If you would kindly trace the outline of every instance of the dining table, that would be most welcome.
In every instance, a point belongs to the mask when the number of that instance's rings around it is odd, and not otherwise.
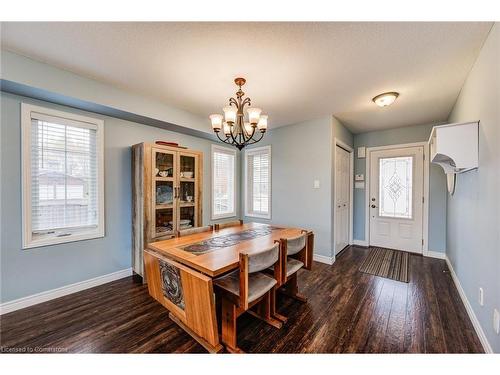
[[[169,310],[169,317],[210,352],[219,352],[224,349],[220,342],[213,279],[239,268],[239,254],[257,252],[269,248],[278,240],[296,237],[304,233],[304,229],[277,225],[249,222],[217,230],[207,231],[150,243],[144,251],[145,277],[150,295]],[[307,248],[303,261],[305,269],[310,269],[312,265],[313,242],[314,234],[308,230]]]

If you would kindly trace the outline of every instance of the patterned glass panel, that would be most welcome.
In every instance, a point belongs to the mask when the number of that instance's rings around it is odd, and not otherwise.
[[[412,219],[412,214],[413,191],[412,189],[413,175],[412,171],[413,165],[413,156],[403,157],[379,158],[379,216],[384,217],[401,218]]]

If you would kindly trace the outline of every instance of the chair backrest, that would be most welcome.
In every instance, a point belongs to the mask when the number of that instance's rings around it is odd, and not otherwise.
[[[211,231],[213,230],[213,226],[212,225],[208,225],[208,226],[192,228],[181,230],[177,231],[177,236],[180,237],[198,233]]]
[[[265,250],[249,254],[248,255],[248,273],[250,274],[264,270],[274,265],[279,259],[279,242],[276,242],[273,246]]]
[[[229,227],[243,225],[243,220],[234,220],[236,221],[232,221],[223,223],[215,224],[215,230],[218,230]]]
[[[240,253],[240,297],[240,306],[246,310],[248,307],[248,277],[249,275],[266,269],[274,265],[275,280],[279,281],[281,277],[280,248],[280,241],[275,241],[274,245],[268,248],[258,252],[248,253]]]
[[[286,254],[287,256],[292,255],[294,255],[298,253],[306,247],[306,243],[307,233],[304,233],[296,237],[290,238],[286,238],[286,250],[287,250]]]

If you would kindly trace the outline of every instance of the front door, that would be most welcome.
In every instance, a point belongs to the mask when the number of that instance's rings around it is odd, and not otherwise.
[[[402,148],[376,151],[370,151],[370,182],[369,201],[370,245],[413,252],[422,253],[423,235],[423,184],[424,180],[423,165],[423,146]]]

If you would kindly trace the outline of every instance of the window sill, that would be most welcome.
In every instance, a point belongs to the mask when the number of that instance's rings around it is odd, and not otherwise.
[[[268,214],[250,213],[245,213],[245,216],[250,217],[258,218],[262,219],[266,219],[270,220],[271,219],[271,215],[270,213]]]
[[[104,230],[99,230],[95,231],[82,233],[74,233],[68,236],[58,237],[53,236],[34,240],[29,238],[23,245],[23,249],[28,249],[49,246],[67,243],[100,238],[104,237]]]
[[[211,218],[211,220],[215,220],[224,219],[230,218],[237,217],[236,213],[234,212],[232,213],[216,215],[212,215]]]

